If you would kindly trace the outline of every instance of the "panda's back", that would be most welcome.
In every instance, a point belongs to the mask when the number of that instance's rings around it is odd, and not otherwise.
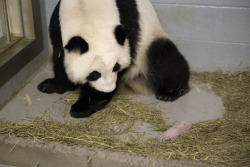
[[[167,34],[164,31],[160,23],[156,13],[150,1],[148,0],[127,0],[124,3],[124,0],[117,0],[117,4],[119,11],[122,24],[128,29],[130,33],[129,39],[130,43],[131,55],[134,61],[132,66],[131,66],[123,77],[124,80],[132,80],[139,76],[146,76],[147,70],[147,59],[146,55],[151,43],[156,39],[161,38],[167,38]]]
[[[93,40],[97,40],[100,33],[107,34],[107,32],[113,32],[114,27],[120,24],[119,13],[117,9],[116,4],[114,0],[110,1],[111,0],[61,0],[59,15],[60,22],[61,26],[62,36],[63,45],[67,45],[66,44],[72,36],[80,36],[84,38],[89,41]],[[111,34],[113,33],[108,33]]]

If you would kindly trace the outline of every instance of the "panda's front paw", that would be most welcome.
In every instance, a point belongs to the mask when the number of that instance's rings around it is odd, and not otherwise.
[[[45,80],[38,85],[37,89],[44,93],[49,93],[47,94],[55,93],[56,87],[55,80],[53,79],[47,79]]]
[[[75,104],[72,105],[70,112],[71,116],[75,118],[81,118],[88,117],[95,112],[89,110],[89,105],[87,101],[82,100],[78,100]]]
[[[70,90],[70,88],[62,82],[59,85],[58,82],[56,79],[49,78],[51,79],[47,79],[42,82],[37,86],[38,90],[39,90],[44,93],[50,94],[55,93],[62,94],[69,90]]]
[[[83,99],[79,100],[74,104],[72,105],[70,113],[72,117],[77,118],[81,118],[88,117],[94,113],[102,109],[104,109],[109,102],[110,100],[97,101],[89,100],[81,100]]]

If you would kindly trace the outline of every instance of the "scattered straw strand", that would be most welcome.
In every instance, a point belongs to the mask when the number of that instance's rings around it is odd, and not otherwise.
[[[17,145],[20,141],[20,138],[11,149],[9,152],[12,153],[10,152],[14,152],[13,151]]]

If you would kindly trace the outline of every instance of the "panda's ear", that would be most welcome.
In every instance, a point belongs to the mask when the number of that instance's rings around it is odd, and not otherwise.
[[[124,43],[127,37],[127,30],[121,25],[119,25],[115,28],[114,33],[117,41],[120,45],[124,45]]]
[[[69,41],[65,47],[65,49],[67,49],[70,53],[72,50],[79,49],[80,49],[80,53],[82,54],[88,51],[89,49],[88,43],[81,37],[79,36],[75,36],[77,37],[72,37]]]

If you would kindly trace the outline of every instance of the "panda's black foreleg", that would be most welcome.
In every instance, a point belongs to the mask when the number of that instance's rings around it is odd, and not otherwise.
[[[39,84],[37,88],[42,92],[47,93],[49,94],[54,93],[62,94],[68,91],[70,91],[74,90],[77,86],[70,82],[66,74],[65,69],[63,63],[64,55],[62,50],[54,50],[53,57],[53,62],[54,78],[50,78],[45,80]]]
[[[173,101],[177,99],[188,91],[189,69],[188,64],[184,57],[181,54],[173,43],[173,42],[166,38],[161,38],[154,41],[149,48],[148,53],[148,76],[149,84],[152,89],[155,93],[156,98],[160,100],[167,101]]]
[[[114,93],[114,91],[109,93],[106,93],[97,91],[87,84],[86,84],[82,86],[81,87],[81,92],[80,96],[78,100],[75,104],[72,105],[71,110],[70,112],[72,117],[78,118],[82,118],[87,117],[100,110],[106,107],[109,103],[111,100]]]
[[[56,7],[53,12],[51,17],[49,29],[50,33],[50,37],[53,48],[53,62],[54,78],[50,78],[45,80],[39,84],[37,88],[42,92],[51,94],[52,93],[57,93],[62,94],[66,92],[67,91],[73,90],[77,87],[72,83],[70,82],[65,72],[64,64],[63,63],[64,57],[62,39],[61,34],[61,30],[59,16],[59,12],[60,2],[62,1],[59,1]]]

